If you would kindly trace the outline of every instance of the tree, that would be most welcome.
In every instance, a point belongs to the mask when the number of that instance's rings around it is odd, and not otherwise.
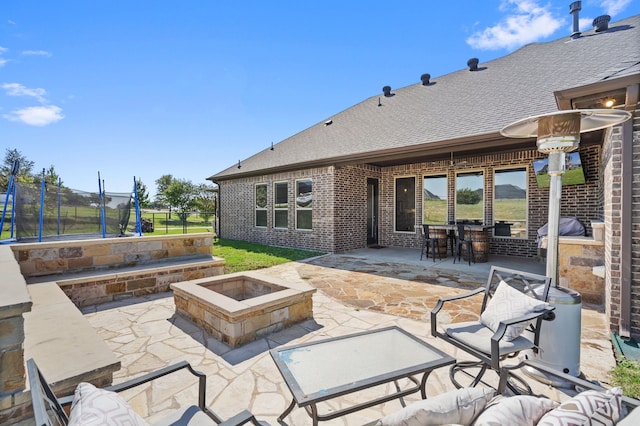
[[[177,210],[180,218],[185,222],[189,213],[194,207],[194,201],[196,197],[196,188],[192,182],[188,180],[174,179],[172,183],[164,190],[164,196],[169,205]]]
[[[0,168],[0,188],[4,190],[8,188],[9,181],[14,162],[17,159],[19,163],[19,168],[17,176],[21,182],[33,182],[34,180],[32,173],[32,170],[35,164],[34,162],[27,159],[21,152],[16,149],[6,149],[5,156],[2,166]]]
[[[48,184],[54,185],[57,187],[60,182],[61,187],[62,186],[62,182],[53,165],[49,165],[51,166],[45,171],[45,182]]]
[[[456,195],[456,203],[461,204],[473,205],[478,203],[482,200],[482,195],[476,191],[472,190],[468,188],[458,189]]]
[[[213,185],[205,184],[201,184],[196,186],[196,194],[194,202],[194,207],[198,209],[202,218],[204,222],[209,222],[211,216],[215,214],[216,208],[216,194]]]
[[[168,203],[166,199],[165,193],[167,189],[175,180],[172,175],[166,174],[157,179],[155,182],[157,188],[157,192],[155,197],[156,201],[162,204],[166,207]]]
[[[148,193],[147,186],[142,182],[140,178],[135,181],[138,200],[139,206],[142,208],[146,208],[150,206],[149,194]]]

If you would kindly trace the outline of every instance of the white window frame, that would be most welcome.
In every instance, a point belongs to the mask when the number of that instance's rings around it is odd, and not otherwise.
[[[268,184],[263,182],[254,184],[254,227],[261,228],[268,228]],[[264,186],[266,194],[265,195],[265,201],[266,205],[263,207],[258,207],[257,196],[257,188],[260,186]],[[266,224],[263,226],[258,224],[258,211],[264,211],[265,213]]]
[[[314,195],[313,186],[313,178],[302,178],[300,179],[296,179],[294,183],[295,193],[294,201],[295,205],[295,224],[296,230],[305,231],[313,231],[313,199]],[[311,200],[310,207],[302,207],[298,205],[298,198],[301,194],[298,194],[298,184],[302,181],[309,181],[311,184]],[[311,228],[299,228],[298,217],[298,211],[311,211]]]
[[[404,176],[394,176],[393,195],[393,232],[398,233],[406,234],[415,233],[415,223],[417,216],[417,184],[418,178],[414,175],[408,175]],[[397,230],[397,181],[400,179],[407,179],[411,177],[414,181],[414,212],[413,229],[409,230]],[[419,198],[422,199],[422,197]]]
[[[482,184],[482,214],[481,223],[484,224],[486,223],[486,207],[487,199],[486,195],[487,179],[487,170],[483,168],[475,169],[461,170],[455,171],[454,184],[454,219],[457,223],[459,219],[458,216],[458,175],[466,175],[478,173],[481,173],[483,181]]]
[[[493,169],[493,189],[492,212],[494,225],[500,219],[496,217],[495,205],[496,195],[495,187],[496,185],[496,172],[507,171],[514,171],[524,169],[525,177],[525,190],[526,194],[525,199],[525,218],[526,224],[524,237],[514,236],[499,236],[496,238],[504,238],[524,240],[528,239],[529,221],[529,170],[529,166],[525,163],[520,165],[513,165],[497,167]]]
[[[421,206],[422,210],[422,216],[421,220],[425,223],[425,208],[424,210],[425,202],[424,195],[426,187],[424,182],[428,179],[433,178],[444,178],[445,182],[445,193],[446,201],[445,214],[445,218],[442,224],[447,224],[449,219],[449,209],[449,175],[445,172],[437,173],[425,175],[422,176],[422,185],[421,198],[422,202]]]
[[[289,223],[289,216],[288,218],[289,210],[289,181],[277,181],[273,183],[273,225],[274,229],[288,229]],[[276,188],[277,186],[282,184],[286,185],[287,195],[287,201],[284,207],[278,207],[279,205],[277,201],[278,192]],[[281,212],[286,210],[286,226],[277,226],[277,212]]]

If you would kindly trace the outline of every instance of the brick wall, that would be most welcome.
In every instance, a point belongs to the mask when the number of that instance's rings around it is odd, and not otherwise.
[[[447,174],[449,181],[449,220],[453,220],[455,196],[455,174],[467,170],[483,170],[485,177],[485,221],[493,224],[493,168],[516,167],[528,167],[528,239],[491,237],[490,254],[532,257],[537,255],[536,231],[548,221],[548,189],[538,189],[531,161],[547,157],[533,148],[528,150],[471,156],[456,156],[456,167],[451,168],[448,160],[380,168],[374,166],[362,165],[308,169],[294,172],[260,176],[221,182],[221,237],[278,246],[285,246],[329,252],[339,252],[366,247],[367,193],[367,178],[379,178],[379,244],[390,246],[419,248],[421,243],[419,226],[422,221],[422,206],[423,176],[433,174]],[[575,216],[587,227],[587,235],[591,234],[590,221],[602,219],[601,170],[598,160],[601,148],[598,144],[579,147],[587,184],[563,187],[561,216]],[[408,176],[416,177],[416,232],[394,232],[394,178]],[[294,189],[295,179],[313,178],[313,231],[295,230]],[[273,229],[273,182],[289,182],[289,229]],[[254,193],[256,183],[267,183],[267,228],[254,227]]]
[[[619,326],[621,318],[621,285],[622,277],[620,252],[628,248],[623,248],[621,244],[621,233],[631,233],[631,328],[631,337],[640,338],[640,256],[640,203],[634,202],[632,206],[631,218],[632,222],[631,229],[622,229],[620,213],[622,206],[621,182],[622,128],[616,127],[608,131],[603,148],[603,154],[601,159],[603,212],[605,224],[605,283],[607,288],[606,295],[605,307],[610,323],[611,332],[619,332]],[[633,157],[631,177],[632,181],[632,196],[634,200],[640,199],[640,104],[633,114],[633,136],[632,149]]]
[[[292,247],[333,253],[335,245],[334,228],[335,224],[334,211],[334,181],[335,171],[333,167],[324,167],[277,174],[243,178],[219,183],[221,209],[220,226],[220,236],[224,238],[254,242],[267,245]],[[312,179],[313,202],[312,221],[312,230],[295,230],[295,182],[299,179]],[[273,209],[273,182],[287,182],[289,206],[287,229],[274,228]],[[267,184],[267,227],[255,227],[255,185],[260,183]]]
[[[628,231],[632,233],[632,242],[631,253],[632,251],[631,278],[632,293],[631,300],[631,333],[636,339],[640,339],[640,238],[640,203],[637,201],[640,200],[640,104],[638,104],[633,117],[633,154],[632,187],[634,203],[633,202],[632,225],[632,229]]]
[[[366,247],[367,243],[367,178],[373,178],[380,179],[381,173],[378,167],[364,166],[349,166],[337,168],[335,180],[335,203],[337,207],[334,212],[335,222],[335,252],[341,252]]]
[[[403,247],[420,247],[421,237],[419,228],[414,233],[394,232],[393,200],[394,196],[394,178],[412,176],[416,178],[416,226],[422,223],[422,206],[423,176],[428,175],[447,174],[449,186],[448,202],[449,220],[454,220],[455,186],[455,177],[457,172],[483,170],[484,174],[484,187],[485,197],[484,214],[486,223],[493,223],[493,213],[492,204],[494,183],[493,178],[494,169],[508,167],[528,167],[528,239],[491,237],[490,246],[490,254],[532,257],[537,255],[536,231],[548,221],[548,189],[538,189],[531,161],[547,157],[535,149],[512,152],[497,153],[475,156],[455,156],[456,166],[451,168],[448,160],[389,167],[382,169],[381,208],[381,244]],[[563,187],[562,197],[561,216],[576,216],[587,228],[587,235],[591,235],[590,221],[602,219],[602,207],[600,194],[601,188],[599,161],[600,153],[600,145],[581,146],[579,150],[585,172],[586,184]]]

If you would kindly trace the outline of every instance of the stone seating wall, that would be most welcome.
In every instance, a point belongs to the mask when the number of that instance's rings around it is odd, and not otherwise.
[[[22,244],[13,246],[21,271],[29,284],[55,281],[76,306],[80,307],[107,302],[123,298],[169,291],[171,283],[219,275],[224,272],[224,260],[213,257],[211,253],[213,241],[212,234],[201,234],[175,235],[157,237],[102,239],[42,243],[38,244]]]
[[[84,318],[78,307],[131,297],[167,291],[172,283],[223,274],[224,260],[212,256],[213,235],[209,233],[196,234],[100,239],[0,245],[0,274],[2,281],[0,288],[0,424],[11,424],[31,418],[31,402],[25,375],[25,358],[32,357],[37,360],[44,374],[60,395],[71,394],[78,382],[87,381],[101,387],[111,384],[113,373],[120,368],[120,363]]]

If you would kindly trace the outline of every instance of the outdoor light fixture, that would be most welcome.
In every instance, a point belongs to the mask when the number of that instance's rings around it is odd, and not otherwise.
[[[629,112],[621,110],[603,109],[586,109],[562,111],[526,118],[505,126],[500,132],[504,137],[521,138],[537,137],[537,150],[548,155],[548,173],[550,177],[548,223],[548,235],[546,275],[551,277],[556,287],[559,287],[558,272],[558,242],[560,207],[562,184],[562,176],[565,171],[565,159],[566,153],[576,150],[579,145],[581,133],[597,130],[616,125],[628,120],[631,116]]]

